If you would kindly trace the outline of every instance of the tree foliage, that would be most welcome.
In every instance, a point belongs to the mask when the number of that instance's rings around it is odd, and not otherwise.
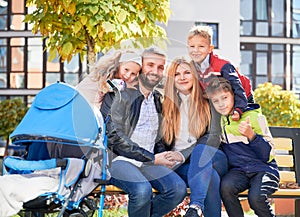
[[[28,109],[28,108],[21,98],[12,98],[14,99],[9,99],[0,101],[0,137],[4,138],[6,140],[7,144],[6,146],[7,146],[9,141],[9,136],[14,130],[20,122],[26,113]],[[7,147],[6,147],[6,151],[7,151]]]
[[[280,86],[271,84],[273,83],[268,83],[260,84],[254,92],[255,101],[261,105],[262,111],[266,117],[270,126],[279,126],[296,127],[300,127],[300,102],[298,96],[291,91],[283,90]]]
[[[88,60],[91,62],[95,61],[95,54],[99,52],[105,52],[110,48],[120,43],[125,40],[147,38],[146,43],[150,43],[156,41],[155,37],[166,38],[165,30],[156,23],[167,23],[171,12],[170,9],[169,0],[153,0],[149,1],[139,0],[48,0],[27,0],[26,5],[28,7],[32,6],[35,8],[31,13],[26,15],[24,22],[27,22],[33,25],[32,33],[37,34],[38,32],[47,39],[47,46],[49,49],[49,61],[55,58],[58,53],[62,61],[70,61],[73,55],[79,53],[82,61],[85,54],[88,54]],[[140,42],[144,43],[145,39]]]

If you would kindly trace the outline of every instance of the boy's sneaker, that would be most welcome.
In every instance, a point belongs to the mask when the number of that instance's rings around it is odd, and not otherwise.
[[[192,205],[189,206],[189,208],[184,216],[185,217],[203,217],[202,211],[200,207],[197,205],[192,204]]]

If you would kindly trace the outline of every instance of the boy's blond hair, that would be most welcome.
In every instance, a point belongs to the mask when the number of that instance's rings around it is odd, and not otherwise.
[[[202,37],[208,40],[212,45],[213,31],[212,27],[211,27],[207,25],[197,25],[195,26],[194,26],[189,30],[188,35],[188,40],[189,40],[193,37],[197,35]]]

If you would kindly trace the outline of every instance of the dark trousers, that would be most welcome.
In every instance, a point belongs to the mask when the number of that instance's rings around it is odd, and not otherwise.
[[[242,217],[244,216],[243,212],[238,196],[239,193],[245,191],[243,190],[249,189],[248,196],[249,205],[258,217],[276,217],[271,207],[267,197],[273,193],[278,189],[279,182],[279,178],[274,175],[270,173],[262,172],[251,173],[247,173],[240,171],[235,170],[231,170],[222,178],[221,185],[221,195],[225,208],[227,212],[230,217]]]

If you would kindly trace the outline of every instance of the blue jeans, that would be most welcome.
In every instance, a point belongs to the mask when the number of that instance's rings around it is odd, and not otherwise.
[[[267,195],[274,193],[278,189],[279,181],[278,177],[270,173],[262,172],[250,173],[246,173],[242,171],[235,170],[231,170],[222,178],[221,187],[221,194],[225,208],[227,212],[230,217],[243,217],[244,215],[238,196],[239,193],[249,188],[248,199],[250,207],[254,210],[255,214],[260,217],[274,217],[275,215],[272,209],[268,200],[267,199]]]
[[[110,183],[120,188],[127,193],[129,198],[128,209],[128,213],[129,217],[160,217],[170,212],[183,200],[186,195],[186,183],[173,171],[164,166],[158,165],[145,165],[141,167],[137,167],[129,162],[121,160],[112,162],[110,170],[111,176]],[[160,192],[154,196],[152,192],[152,187]]]
[[[213,147],[202,144],[198,144],[194,149],[191,155],[189,164],[188,162],[180,166],[176,171],[188,184],[190,188],[191,192],[190,198],[191,200],[190,204],[195,204],[200,206],[203,212],[204,216],[215,217],[221,217],[221,208],[220,183],[220,179],[227,171],[227,159],[225,154],[220,150]]]

